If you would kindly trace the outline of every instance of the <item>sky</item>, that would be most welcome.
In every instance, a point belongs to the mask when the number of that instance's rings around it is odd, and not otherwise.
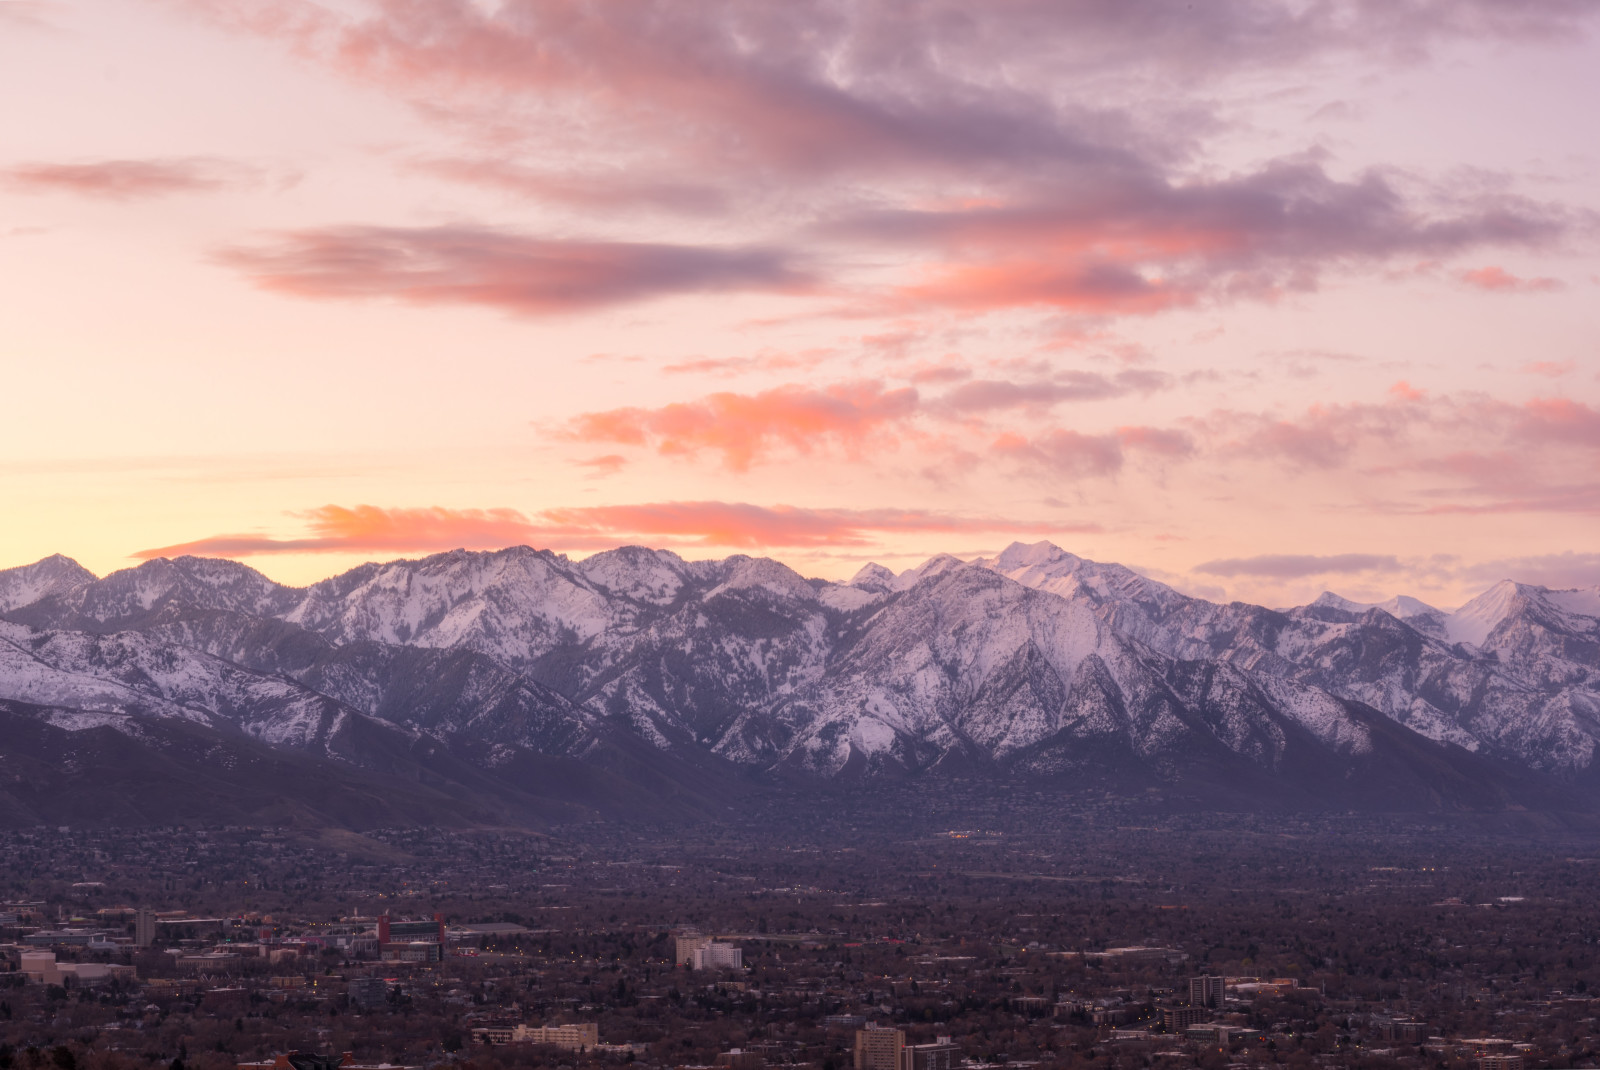
[[[0,518],[0,568],[63,552],[100,574],[178,553],[234,557],[285,583],[306,584],[369,560],[525,544],[578,556],[632,543],[688,556],[772,555],[810,576],[845,579],[870,560],[901,570],[942,551],[967,557],[1041,539],[1211,598],[1295,605],[1326,589],[1369,602],[1404,593],[1450,608],[1504,577],[1559,587],[1600,584],[1600,9],[1597,0],[1099,0],[676,2],[641,0],[0,0]]]

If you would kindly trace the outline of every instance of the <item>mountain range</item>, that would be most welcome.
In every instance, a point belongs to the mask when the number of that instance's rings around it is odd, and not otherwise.
[[[189,557],[158,559],[101,578],[60,555],[0,575],[0,824],[240,821],[350,825],[515,823],[714,815],[775,786],[823,794],[845,786],[944,776],[1011,789],[1099,785],[1193,806],[1591,812],[1600,769],[1600,588],[1561,591],[1504,581],[1452,613],[1406,597],[1370,606],[1329,594],[1287,611],[1190,597],[1120,565],[1096,563],[1041,542],[968,562],[943,554],[901,574],[870,564],[846,584],[805,578],[770,558],[688,561],[670,552],[628,546],[579,560],[524,547],[367,564],[306,588],[288,588],[237,562]]]

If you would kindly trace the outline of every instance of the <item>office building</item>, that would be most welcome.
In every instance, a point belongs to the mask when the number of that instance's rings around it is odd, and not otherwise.
[[[934,1043],[904,1046],[901,1056],[901,1070],[957,1070],[961,1061],[960,1049],[954,1045],[950,1037],[941,1035]]]
[[[1225,992],[1225,978],[1206,975],[1192,978],[1189,983],[1189,1002],[1191,1006],[1221,1009],[1223,1005]]]
[[[1182,1033],[1191,1027],[1206,1022],[1211,1016],[1206,1008],[1185,1006],[1181,1007],[1163,1006],[1160,1010],[1160,1018],[1163,1029],[1169,1033]]]
[[[736,945],[713,941],[709,941],[692,952],[692,966],[695,970],[712,969],[742,969],[742,949]]]
[[[901,1062],[905,1044],[904,1031],[890,1027],[880,1027],[870,1024],[863,1029],[857,1031],[854,1054],[854,1070],[902,1070]]]
[[[366,1010],[384,1006],[388,997],[388,985],[386,979],[379,977],[354,978],[348,983],[347,992],[350,1003],[359,1009]]]
[[[141,909],[136,912],[135,919],[135,942],[138,947],[147,948],[154,945],[156,936],[156,917],[154,911],[147,909]]]
[[[692,929],[684,929],[674,934],[675,940],[675,961],[676,965],[694,967],[694,953],[712,942],[711,938]]]
[[[573,1051],[592,1049],[598,1044],[598,1026],[593,1023],[572,1023],[563,1025],[537,1027],[517,1026],[513,1031],[511,1042],[549,1045]]]

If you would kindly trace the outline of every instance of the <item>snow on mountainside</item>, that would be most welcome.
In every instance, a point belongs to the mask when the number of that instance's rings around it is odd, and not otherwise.
[[[1197,764],[1290,789],[1360,783],[1365,770],[1426,781],[1444,766],[1462,783],[1495,775],[1465,752],[1566,778],[1595,770],[1600,732],[1600,590],[1561,592],[1503,583],[1449,615],[1408,597],[1370,606],[1329,595],[1288,611],[1194,599],[1121,565],[1092,562],[1047,543],[1021,544],[970,563],[944,554],[899,574],[869,564],[846,584],[809,581],[775,560],[740,556],[692,563],[668,552],[628,546],[580,560],[523,547],[369,564],[301,590],[280,586],[240,564],[192,558],[154,561],[98,579],[62,557],[1,573],[0,697],[81,713],[84,729],[176,717],[347,763],[373,760],[375,732],[398,732],[394,740],[436,740],[489,770],[518,768],[528,755],[641,769],[656,753],[695,769],[747,769],[846,778],[961,768],[978,775],[1170,777]]]
[[[57,554],[27,566],[0,571],[0,612],[6,612],[33,604],[47,597],[65,595],[96,580],[96,576],[73,560]]]

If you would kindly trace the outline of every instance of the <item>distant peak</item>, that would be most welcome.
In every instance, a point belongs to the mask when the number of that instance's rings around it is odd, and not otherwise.
[[[1048,541],[1041,541],[1029,544],[1018,541],[1009,545],[994,561],[993,567],[999,571],[1049,563],[1065,559],[1076,561],[1085,560]]]
[[[849,586],[871,591],[886,592],[894,589],[896,577],[891,570],[880,564],[873,562],[863,566],[849,581]]]

